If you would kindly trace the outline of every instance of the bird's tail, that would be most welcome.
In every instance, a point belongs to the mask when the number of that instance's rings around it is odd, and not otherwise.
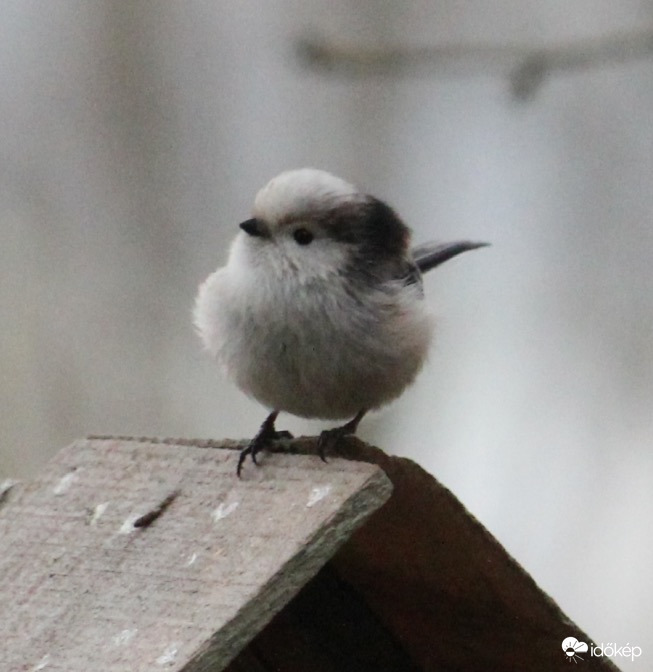
[[[430,270],[463,252],[483,247],[489,246],[490,243],[466,241],[456,241],[456,242],[440,244],[431,242],[419,245],[412,249],[412,256],[421,273],[424,273]]]

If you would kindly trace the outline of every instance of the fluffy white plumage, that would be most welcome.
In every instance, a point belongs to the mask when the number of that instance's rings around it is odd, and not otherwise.
[[[360,203],[365,197],[351,184],[327,172],[310,168],[305,168],[283,172],[274,178],[256,194],[252,215],[272,224],[275,224],[288,217],[310,216],[316,212],[325,211],[341,202]]]
[[[405,233],[405,248],[390,256],[382,254],[379,259],[365,257],[365,244],[376,236],[373,220],[348,232],[347,218],[369,218],[370,198],[339,178],[312,168],[281,173],[256,195],[253,213],[263,234],[238,233],[232,245],[228,262],[201,285],[195,307],[194,322],[205,347],[215,356],[236,384],[266,407],[309,418],[350,418],[360,411],[377,408],[395,399],[414,379],[425,360],[432,332],[432,319],[422,298],[421,280],[408,251],[408,232],[398,219],[390,224]],[[314,236],[309,244],[298,244],[293,235],[300,228]],[[355,269],[361,261],[379,268]],[[417,273],[410,282],[409,272]]]

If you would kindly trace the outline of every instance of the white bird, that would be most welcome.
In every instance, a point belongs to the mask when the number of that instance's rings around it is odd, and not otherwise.
[[[467,240],[446,244],[426,243],[410,250],[410,230],[387,204],[362,192],[341,179],[321,170],[307,168],[285,172],[272,179],[256,196],[251,219],[244,222],[231,247],[227,264],[209,276],[199,289],[194,308],[194,324],[207,350],[216,358],[240,389],[270,410],[256,436],[240,454],[237,467],[238,476],[248,454],[255,463],[257,453],[289,433],[275,430],[275,421],[280,411],[306,418],[351,419],[343,426],[321,432],[317,448],[322,460],[344,435],[353,434],[364,414],[397,398],[414,380],[426,358],[434,325],[423,295],[422,274],[462,252],[487,245]]]

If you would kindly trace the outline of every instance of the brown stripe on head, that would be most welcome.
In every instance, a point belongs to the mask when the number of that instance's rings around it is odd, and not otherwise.
[[[339,241],[350,244],[356,248],[356,258],[367,265],[377,262],[383,262],[393,259],[403,259],[407,253],[411,234],[409,229],[390,206],[378,199],[368,196],[363,202],[343,203],[323,216],[321,223],[328,235]]]

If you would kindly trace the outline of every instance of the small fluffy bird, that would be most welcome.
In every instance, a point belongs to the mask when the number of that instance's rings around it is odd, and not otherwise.
[[[274,429],[280,411],[306,418],[349,419],[343,426],[321,432],[317,449],[322,460],[344,435],[353,434],[365,413],[395,400],[414,380],[426,359],[434,324],[424,299],[422,274],[464,251],[482,247],[487,243],[461,241],[445,244],[428,243],[410,249],[410,230],[386,203],[362,192],[345,181],[322,170],[307,168],[280,173],[256,195],[251,219],[241,223],[226,265],[209,276],[199,289],[194,310],[194,324],[207,350],[216,358],[240,389],[270,410],[255,438],[240,453],[237,468],[238,477],[248,454],[255,464],[257,453],[290,434]]]

